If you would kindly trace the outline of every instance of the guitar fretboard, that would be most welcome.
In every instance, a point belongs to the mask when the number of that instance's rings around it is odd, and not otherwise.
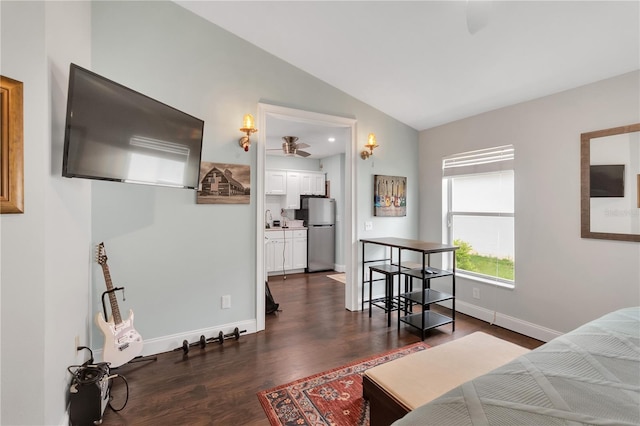
[[[101,264],[106,285],[109,297],[110,304],[113,318],[115,326],[122,323],[121,315],[119,309],[115,293],[113,290],[112,280],[111,279],[109,270],[108,266],[105,262]]]

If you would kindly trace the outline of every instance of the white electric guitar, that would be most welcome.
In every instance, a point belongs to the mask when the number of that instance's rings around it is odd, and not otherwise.
[[[110,368],[116,368],[130,361],[141,353],[143,346],[143,341],[141,335],[134,329],[133,324],[134,315],[132,310],[129,311],[129,318],[123,322],[121,317],[110,275],[107,263],[107,257],[103,242],[97,246],[96,260],[102,268],[110,302],[111,312],[111,316],[108,322],[104,319],[102,313],[98,313],[95,320],[98,327],[100,328],[104,335],[103,361],[110,363]]]

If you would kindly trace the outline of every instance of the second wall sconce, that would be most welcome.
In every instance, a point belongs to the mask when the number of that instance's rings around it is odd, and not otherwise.
[[[255,127],[255,123],[254,118],[251,114],[246,114],[243,118],[243,122],[242,126],[239,130],[247,134],[239,139],[239,144],[244,150],[246,152],[248,151],[251,144],[250,135],[258,131]]]
[[[368,159],[372,154],[373,156],[373,150],[377,147],[378,147],[375,134],[371,132],[368,136],[367,144],[366,142],[365,147],[366,148],[370,151],[364,150],[361,153],[361,158],[364,160]]]

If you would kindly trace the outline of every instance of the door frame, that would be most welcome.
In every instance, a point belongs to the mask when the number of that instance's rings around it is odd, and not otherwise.
[[[266,139],[267,119],[270,117],[333,127],[349,128],[351,135],[350,140],[346,142],[345,157],[345,218],[344,247],[346,280],[345,289],[345,308],[352,311],[358,310],[360,306],[358,302],[359,293],[357,279],[357,247],[356,232],[357,207],[356,184],[357,132],[356,119],[318,113],[263,103],[258,103],[257,113],[258,143],[254,145],[257,152],[256,174],[256,331],[265,330],[265,282],[267,278],[264,259],[265,253],[265,236],[264,217],[265,197]]]

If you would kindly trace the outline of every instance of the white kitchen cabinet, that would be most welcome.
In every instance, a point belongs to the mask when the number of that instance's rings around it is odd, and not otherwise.
[[[290,238],[288,239],[285,237],[286,231],[270,231],[266,233],[268,240],[265,247],[265,260],[267,273],[278,274],[283,274],[283,271],[290,270],[292,269],[292,242]]]
[[[270,195],[286,195],[286,199],[283,198],[284,205],[281,207],[287,209],[300,209],[300,195],[325,195],[325,174],[320,172],[270,169],[265,171],[265,194]]]
[[[296,230],[292,231],[293,235],[293,256],[292,261],[293,265],[293,269],[303,269],[307,267],[307,230]]]
[[[300,194],[303,195],[311,195],[313,192],[312,188],[314,182],[310,173],[306,172],[302,172],[300,176]]]
[[[300,172],[300,195],[325,195],[325,174],[321,172]]]
[[[272,195],[285,195],[287,191],[287,172],[283,170],[267,170],[265,173],[265,194]]]
[[[286,205],[285,209],[300,209],[300,178],[301,174],[297,172],[288,171],[286,172],[287,180],[286,199],[285,203]]]
[[[325,185],[326,177],[324,173],[314,173],[312,177],[314,183],[312,188],[313,192],[313,195],[326,195],[325,192]]]
[[[265,231],[265,259],[266,271],[268,275],[282,275],[288,273],[294,273],[303,272],[307,265],[307,229],[301,229],[290,230],[286,229],[271,229]]]

